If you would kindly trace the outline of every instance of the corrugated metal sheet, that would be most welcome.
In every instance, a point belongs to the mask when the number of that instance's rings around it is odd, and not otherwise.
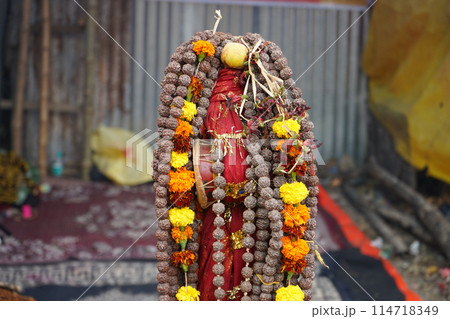
[[[67,167],[75,169],[74,173],[79,173],[83,152],[83,131],[84,127],[83,108],[85,88],[86,48],[86,24],[89,18],[76,4],[73,0],[51,0],[51,11],[50,103],[48,157],[50,161],[55,158],[56,151],[63,151]],[[95,65],[95,77],[93,90],[95,97],[95,108],[92,120],[94,129],[101,124],[129,128],[130,99],[129,95],[130,79],[129,74],[130,60],[123,52],[98,26],[96,30]],[[39,95],[40,34],[39,1],[32,1],[31,28],[29,47],[29,56],[25,103],[24,126],[24,157],[32,163],[36,164],[38,155],[39,113],[38,107]],[[125,48],[129,51],[131,2],[127,0],[98,0],[98,16],[94,17],[102,27],[106,30]],[[4,62],[11,65],[11,73],[15,73],[18,42],[18,30],[20,23],[20,1],[10,1],[11,10],[8,20]],[[87,9],[87,0],[79,0],[80,5]]]
[[[311,65],[364,11],[365,7],[303,4],[253,3],[227,5],[222,2],[197,1],[193,3],[168,1],[135,0],[133,8],[133,25],[132,30],[133,44],[131,53],[159,83],[163,77],[163,71],[169,60],[170,56],[181,42],[186,41],[197,31],[213,28],[214,21],[214,10],[220,9],[223,17],[218,30],[238,35],[253,32],[260,33],[265,39],[275,42],[283,49],[296,78],[303,74]],[[360,66],[360,59],[369,17],[367,13],[341,39],[297,81],[297,85],[302,88],[305,100],[311,108],[310,113],[316,127],[315,131],[316,137],[324,144],[320,149],[322,157],[326,160],[333,157],[338,158],[345,154],[349,154],[359,163],[363,161],[366,153],[367,134],[366,111],[367,89],[365,77]],[[159,103],[160,87],[137,66],[133,64],[131,83],[131,129],[137,132],[145,128],[156,130],[157,107]]]

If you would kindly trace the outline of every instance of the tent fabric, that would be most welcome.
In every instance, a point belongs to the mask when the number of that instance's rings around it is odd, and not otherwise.
[[[441,0],[428,1],[426,6],[421,0],[399,0],[395,1],[378,1],[373,9],[366,48],[363,57],[363,67],[369,77],[370,101],[370,109],[381,124],[385,126],[392,136],[398,153],[415,168],[421,170],[426,168],[429,175],[446,182],[450,184],[450,146],[448,142],[450,135],[449,119],[450,115],[450,2]]]

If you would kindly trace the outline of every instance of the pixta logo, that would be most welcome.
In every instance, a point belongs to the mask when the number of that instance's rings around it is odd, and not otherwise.
[[[159,135],[157,132],[151,133],[150,129],[146,128],[132,137],[126,141],[126,166],[147,174],[151,174],[152,170],[151,166],[152,164],[152,154],[153,150],[152,147],[156,142],[156,140]]]

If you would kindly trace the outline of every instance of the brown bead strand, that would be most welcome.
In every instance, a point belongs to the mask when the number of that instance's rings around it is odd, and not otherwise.
[[[190,225],[193,231],[193,233],[192,237],[188,242],[186,246],[186,249],[191,251],[195,254],[196,258],[195,262],[191,265],[188,267],[187,278],[188,285],[196,289],[197,288],[198,276],[197,272],[199,267],[198,262],[198,258],[199,244],[197,241],[198,237],[199,221],[195,219],[194,219],[193,223]]]
[[[223,153],[222,146],[219,142],[215,150],[211,155],[212,160],[215,161],[212,166],[212,171],[216,176],[214,180],[215,188],[212,194],[213,197],[217,202],[213,204],[212,210],[216,215],[214,222],[216,228],[213,232],[213,236],[216,240],[213,245],[213,259],[216,263],[213,267],[213,271],[216,276],[213,279],[213,285],[217,287],[214,294],[218,301],[223,300],[226,296],[226,292],[221,288],[224,284],[224,277],[222,276],[224,272],[224,267],[222,263],[225,259],[225,255],[222,251],[224,245],[222,241],[225,237],[225,232],[223,228],[225,221],[222,215],[225,211],[226,207],[221,201],[225,198],[225,190],[218,185],[226,185],[226,181],[222,174],[224,170],[224,165],[221,161],[223,158]]]
[[[274,200],[273,197],[274,192],[270,184],[270,175],[271,167],[270,162],[265,161],[263,155],[259,154],[254,156],[252,161],[255,166],[255,173],[258,178],[258,203],[259,207],[264,207],[268,212],[266,219],[266,225],[270,220],[270,215],[272,210],[277,208],[272,206]],[[271,258],[268,253],[269,251],[269,247],[273,248],[274,242],[272,237],[269,241],[267,237],[264,247],[266,252],[264,258],[261,262],[263,264],[262,271],[262,282],[266,283],[270,283],[274,281],[275,268],[275,264],[270,265],[266,263]],[[273,285],[262,284],[261,289],[260,300],[265,301],[272,300],[272,297],[270,293],[273,289]],[[273,223],[270,223],[272,229]],[[260,153],[263,153],[261,149]]]
[[[241,289],[244,295],[241,300],[244,301],[250,301],[253,299],[248,295],[252,290],[252,286],[251,279],[253,276],[254,270],[250,267],[250,263],[254,261],[254,255],[250,252],[254,245],[254,240],[252,236],[256,229],[256,226],[254,225],[255,215],[256,215],[254,210],[256,203],[256,198],[253,196],[256,190],[256,185],[254,179],[249,179],[245,189],[248,194],[244,202],[247,209],[245,210],[243,215],[244,219],[243,230],[246,235],[245,240],[246,245],[245,246],[246,251],[242,257],[244,262],[246,263],[244,267],[241,272],[244,279],[241,283]],[[247,168],[249,176],[253,177],[253,165],[251,165],[252,156],[250,153],[245,160],[252,166]],[[247,176],[247,170],[246,173]]]
[[[156,258],[158,262],[158,268],[159,272],[157,278],[158,281],[157,290],[160,294],[159,300],[164,301],[168,301],[173,299],[170,293],[171,283],[173,279],[169,272],[170,268],[174,267],[170,264],[170,258],[172,251],[170,244],[171,237],[170,234],[170,226],[168,226],[168,208],[169,204],[168,197],[168,184],[170,180],[168,174],[170,171],[170,165],[168,164],[170,160],[170,153],[160,146],[163,140],[173,149],[173,144],[170,146],[170,139],[161,136],[157,139],[154,153],[155,161],[153,165],[153,178],[156,182],[154,184],[156,213],[159,220],[158,224],[159,228],[156,233],[157,241],[157,249]],[[170,108],[167,104],[171,97],[164,93],[160,95],[162,104],[158,107],[158,111],[161,117],[159,118],[158,125],[160,128],[165,129],[170,113]]]
[[[247,163],[249,166],[246,171],[246,178],[251,181],[251,182],[246,185],[246,191],[249,195],[245,198],[244,203],[247,207],[253,211],[256,208],[255,218],[256,216],[255,225],[256,236],[255,251],[253,258],[254,262],[252,268],[253,275],[251,280],[252,288],[251,300],[259,300],[259,296],[261,292],[261,283],[256,274],[262,274],[263,261],[266,253],[265,245],[268,238],[261,233],[264,229],[268,227],[268,222],[266,226],[264,222],[267,218],[267,216],[261,208],[257,208],[257,199],[254,195],[257,190],[257,185],[255,181],[257,177],[255,171],[255,163],[254,156],[259,155],[261,147],[256,136],[249,137],[249,142],[246,147],[249,154],[246,159]]]

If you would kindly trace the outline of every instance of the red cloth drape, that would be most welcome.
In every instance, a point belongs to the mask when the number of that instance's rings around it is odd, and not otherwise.
[[[204,136],[208,138],[217,138],[224,134],[238,134],[243,132],[244,128],[239,116],[230,106],[239,104],[243,90],[238,81],[240,71],[231,69],[221,69],[210,100],[208,111],[203,130]],[[231,221],[221,228],[225,231],[225,238],[223,239],[225,259],[223,263],[225,270],[223,276],[226,282],[221,288],[227,291],[239,286],[242,280],[241,270],[245,265],[242,259],[245,248],[233,250],[230,238],[231,234],[242,229],[244,205],[239,202],[236,207],[232,207],[232,216]],[[201,242],[199,254],[199,283],[198,288],[201,294],[201,300],[216,300],[214,293],[216,288],[212,282],[215,275],[211,269],[215,263],[212,257],[214,251],[211,247],[215,241],[211,233],[215,230],[214,222],[215,214],[210,207],[206,212],[203,222]],[[247,153],[241,141],[236,144],[236,139],[227,138],[228,149],[223,161],[225,168],[223,175],[229,183],[237,184],[246,180],[245,173],[247,167],[245,160]],[[229,206],[233,203],[242,201],[242,199],[234,199],[227,196],[224,200]],[[243,295],[239,292],[237,300]]]

